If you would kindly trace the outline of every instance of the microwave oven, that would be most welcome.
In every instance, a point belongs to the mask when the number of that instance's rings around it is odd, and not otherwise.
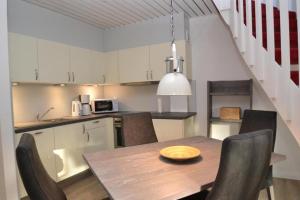
[[[114,99],[95,99],[91,102],[92,112],[97,114],[98,113],[119,112],[118,111],[118,101]]]

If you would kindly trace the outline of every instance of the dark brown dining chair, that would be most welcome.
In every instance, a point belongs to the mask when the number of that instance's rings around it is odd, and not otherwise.
[[[147,112],[143,112],[145,113],[133,113],[127,114],[122,116],[122,130],[123,142],[124,146],[129,146],[140,145],[149,143],[153,143],[158,141],[157,138],[153,125],[151,113]]]
[[[36,144],[32,135],[28,134],[23,134],[19,143],[16,150],[16,154],[18,167],[24,186],[28,195],[31,200],[67,200],[66,196],[61,188],[57,184],[48,174],[43,165],[40,159],[37,149]]]
[[[256,131],[264,129],[271,129],[273,132],[273,142],[272,151],[274,152],[275,143],[276,139],[277,117],[277,113],[273,111],[250,110],[245,110],[244,112],[243,119],[239,133],[239,134],[248,133],[246,132]],[[273,184],[272,166],[270,166],[269,169],[268,175],[266,179],[262,185],[261,189],[267,189],[268,199],[271,200],[271,195],[270,188]]]
[[[221,158],[218,173],[211,191],[204,191],[182,199],[187,200],[257,200],[259,195],[261,185],[267,175],[271,158],[273,134],[271,130],[262,130],[260,131],[252,132],[240,135],[230,136],[223,141],[221,153]]]

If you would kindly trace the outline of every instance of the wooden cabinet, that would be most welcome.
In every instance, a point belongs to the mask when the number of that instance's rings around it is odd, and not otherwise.
[[[39,74],[39,78],[40,82],[49,83],[67,83],[71,82],[71,76],[69,71],[70,65],[69,52],[70,54],[69,46],[59,43],[49,41],[45,40],[38,40],[38,52]]]
[[[153,123],[156,134],[159,142],[183,138],[186,137],[190,137],[194,136],[194,117],[190,117],[190,118],[183,120],[163,119],[153,119]]]
[[[18,34],[13,33],[9,33],[9,60],[11,75],[11,80],[14,82],[37,82],[38,80],[38,58],[37,47],[38,43],[36,38],[34,38]]]
[[[92,58],[91,51],[89,50],[75,47],[71,47],[70,50],[70,60],[71,66],[70,70],[73,84],[74,83],[81,84],[86,84],[90,82],[93,78],[92,67]]]
[[[88,82],[90,83],[99,84],[104,84],[106,81],[105,71],[104,64],[104,53],[95,51],[91,51],[91,75],[92,79]]]
[[[149,50],[148,46],[144,46],[142,47],[132,48],[118,51],[120,52],[118,57],[119,63],[119,67],[120,81],[121,83],[136,82],[148,81],[149,77],[149,71],[148,73],[149,65]]]
[[[54,139],[53,141],[54,136],[53,129],[49,128],[51,129],[46,129],[29,132],[26,133],[31,134],[34,136],[34,137],[36,145],[37,145],[38,153],[43,164],[48,174],[55,180],[56,180],[55,159],[55,155],[53,151],[54,147]],[[20,196],[23,197],[27,195],[20,176],[18,171],[18,184]],[[15,135],[15,142],[16,146],[17,146],[23,133],[21,133]]]
[[[109,52],[105,53],[104,58],[105,79],[105,84],[112,84],[119,83],[119,68],[118,55],[118,51],[111,51],[113,52]]]

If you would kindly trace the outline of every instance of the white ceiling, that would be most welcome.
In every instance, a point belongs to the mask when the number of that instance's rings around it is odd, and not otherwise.
[[[131,24],[141,21],[168,15],[170,12],[170,0],[23,0],[25,1],[51,10],[76,19],[100,28],[104,29],[122,26],[124,25]],[[193,17],[212,14],[218,12],[211,0],[174,0],[174,7],[175,13],[180,13],[184,12],[189,17]]]

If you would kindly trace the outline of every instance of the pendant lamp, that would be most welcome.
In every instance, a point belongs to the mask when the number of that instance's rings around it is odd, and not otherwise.
[[[178,56],[177,55],[175,42],[174,21],[174,15],[173,0],[171,0],[171,22],[172,40],[171,45],[172,55],[171,57],[167,57],[165,61],[166,63],[166,70],[167,72],[163,77],[159,83],[157,91],[157,95],[169,95],[173,96],[192,95],[191,88],[190,84],[186,77],[183,73],[183,63],[184,61],[182,57]]]

